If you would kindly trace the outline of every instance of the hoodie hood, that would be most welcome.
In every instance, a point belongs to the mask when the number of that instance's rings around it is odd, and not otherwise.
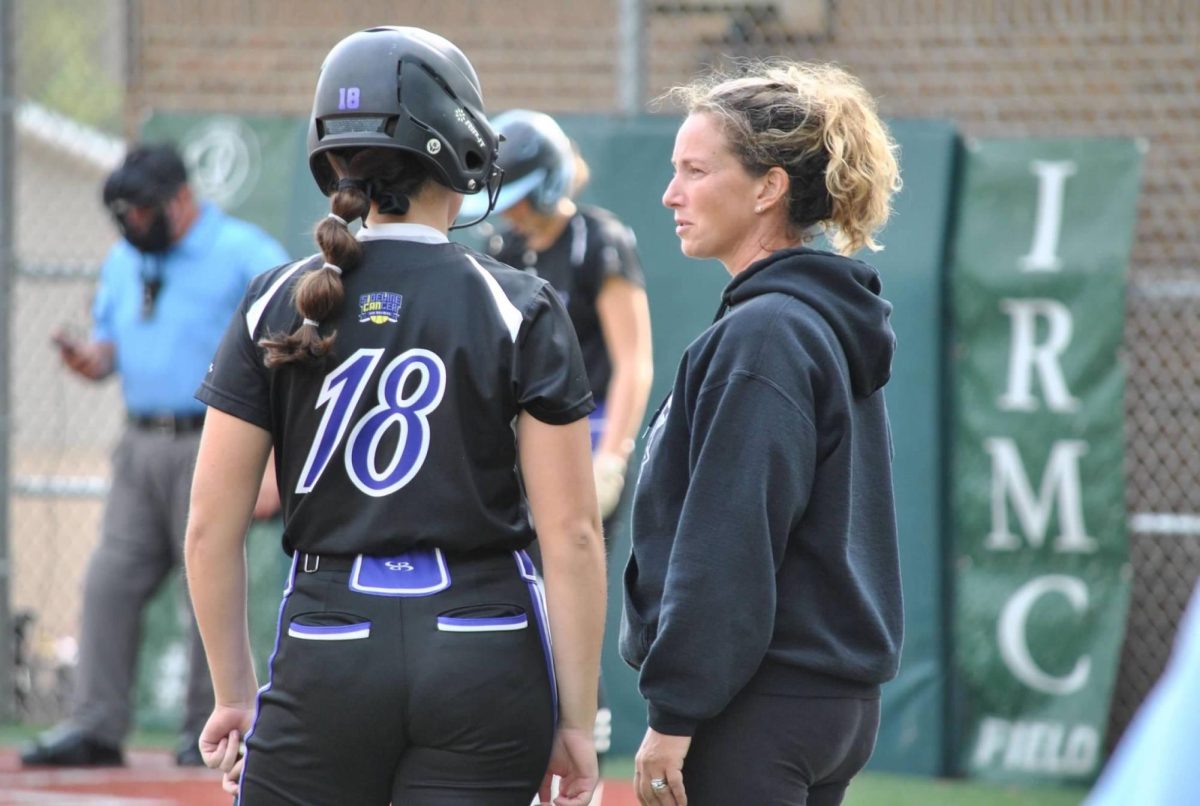
[[[751,265],[732,280],[723,292],[718,319],[730,308],[750,298],[771,293],[783,293],[800,300],[820,314],[834,332],[846,356],[854,394],[866,398],[884,386],[890,377],[896,339],[889,321],[892,305],[880,296],[881,284],[878,272],[865,263],[830,253],[801,247],[779,251]]]

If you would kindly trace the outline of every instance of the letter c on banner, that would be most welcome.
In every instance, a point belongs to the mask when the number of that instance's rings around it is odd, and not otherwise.
[[[1000,652],[1005,664],[1019,680],[1034,689],[1044,693],[1062,696],[1076,692],[1085,685],[1090,674],[1091,659],[1084,657],[1079,658],[1070,674],[1060,677],[1050,675],[1038,666],[1030,654],[1027,640],[1027,624],[1030,611],[1038,599],[1049,593],[1058,593],[1065,597],[1077,612],[1082,612],[1088,605],[1088,589],[1079,578],[1063,575],[1047,575],[1030,580],[1011,597],[1002,610],[998,625],[997,635]]]

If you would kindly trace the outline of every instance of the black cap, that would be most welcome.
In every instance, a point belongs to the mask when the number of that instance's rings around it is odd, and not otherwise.
[[[103,190],[103,202],[109,208],[115,203],[120,200],[137,207],[154,206],[168,201],[188,179],[186,167],[177,150],[171,144],[143,144],[132,148],[125,157],[121,165],[106,180]]]

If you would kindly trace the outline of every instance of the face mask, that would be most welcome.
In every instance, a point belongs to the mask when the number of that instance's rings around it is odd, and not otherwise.
[[[171,247],[171,238],[170,223],[164,207],[157,207],[153,213],[149,225],[140,233],[136,233],[127,226],[123,218],[118,219],[124,236],[135,248],[144,253],[159,254],[166,252]]]

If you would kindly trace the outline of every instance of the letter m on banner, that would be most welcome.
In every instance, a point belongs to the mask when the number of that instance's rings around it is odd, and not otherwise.
[[[1096,541],[1086,534],[1079,470],[1080,459],[1087,451],[1087,442],[1080,440],[1062,440],[1054,442],[1044,469],[1039,492],[1035,495],[1014,440],[1010,438],[994,437],[985,440],[985,449],[992,459],[991,476],[991,529],[984,541],[986,548],[999,551],[1017,551],[1028,545],[1039,549],[1044,543],[1053,508],[1057,510],[1058,522],[1057,534],[1053,542],[1055,550],[1063,552],[1093,552],[1097,549]],[[1009,503],[1017,515],[1025,540],[1020,540],[1009,528]]]

